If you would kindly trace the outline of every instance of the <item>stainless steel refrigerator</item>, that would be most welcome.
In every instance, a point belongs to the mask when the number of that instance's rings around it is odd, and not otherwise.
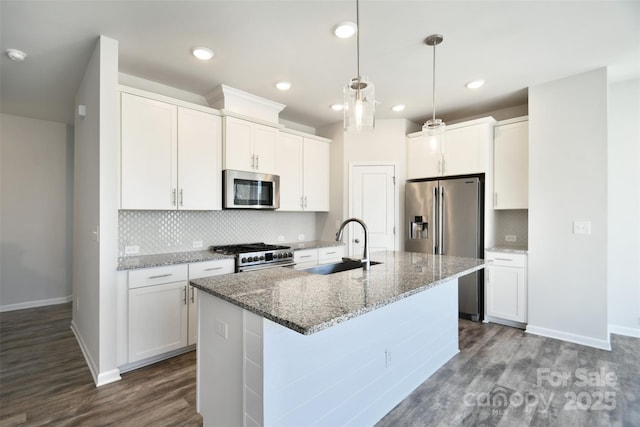
[[[406,240],[405,247],[406,251],[476,258],[483,258],[484,235],[483,224],[484,199],[483,176],[471,176],[463,178],[411,180],[407,181],[405,189]],[[459,316],[476,321],[483,320],[483,270],[459,278]]]

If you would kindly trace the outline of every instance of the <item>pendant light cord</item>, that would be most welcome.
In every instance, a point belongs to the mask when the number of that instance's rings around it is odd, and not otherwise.
[[[435,84],[436,76],[436,44],[434,44],[433,47],[433,79],[432,92],[433,92],[432,99],[432,104],[433,116],[432,118],[434,124],[435,122],[436,114],[435,110],[436,96],[436,88]]]
[[[357,51],[357,69],[358,87],[359,89],[360,79],[359,57],[360,53],[359,44],[360,39],[359,34],[360,36],[359,12],[359,0],[356,0],[356,29]]]

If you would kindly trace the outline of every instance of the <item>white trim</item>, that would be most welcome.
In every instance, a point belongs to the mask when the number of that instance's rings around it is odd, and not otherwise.
[[[506,319],[503,319],[491,316],[485,315],[485,319],[484,319],[483,323],[494,323],[521,329],[526,329],[527,325],[526,323],[514,321]]]
[[[587,346],[611,351],[611,347],[609,337],[605,340],[596,339],[591,337],[555,330],[536,326],[528,325],[525,332],[546,337],[552,338]]]
[[[43,300],[31,301],[19,303],[0,306],[0,312],[5,312],[26,309],[45,306],[67,303],[72,301],[72,295],[62,297]]]
[[[96,365],[91,357],[86,345],[78,331],[73,320],[72,319],[70,328],[75,336],[84,357],[93,379],[97,387],[117,381],[121,379],[120,372],[118,368],[102,373],[98,372]]]
[[[609,333],[612,334],[622,335],[630,337],[640,338],[640,328],[635,328],[623,326],[615,325],[608,325]]]

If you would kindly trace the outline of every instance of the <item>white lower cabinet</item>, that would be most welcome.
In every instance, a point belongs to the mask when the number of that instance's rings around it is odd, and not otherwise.
[[[144,269],[130,271],[128,277],[128,353],[127,362],[131,363],[185,348],[197,343],[197,290],[189,285],[189,280],[234,272],[234,259],[227,259]]]
[[[504,320],[521,323],[527,323],[527,291],[526,268],[526,254],[521,254],[486,251],[486,259],[494,262],[486,268],[485,280],[486,310],[487,321]]]
[[[299,270],[315,266],[321,264],[326,264],[340,262],[344,254],[344,246],[336,246],[308,249],[294,250],[294,256],[295,268]]]

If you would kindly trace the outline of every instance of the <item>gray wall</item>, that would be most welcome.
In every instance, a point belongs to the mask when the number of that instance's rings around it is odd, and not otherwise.
[[[529,259],[529,307],[527,331],[593,346],[606,348],[609,344],[607,321],[607,71],[602,69],[531,87],[529,91]],[[573,220],[591,220],[591,235],[581,235],[572,233]]]
[[[72,232],[71,220],[73,153],[72,133],[65,124],[3,114],[0,116],[1,142],[1,218],[0,311],[11,310],[65,302],[71,299],[71,266]]]

